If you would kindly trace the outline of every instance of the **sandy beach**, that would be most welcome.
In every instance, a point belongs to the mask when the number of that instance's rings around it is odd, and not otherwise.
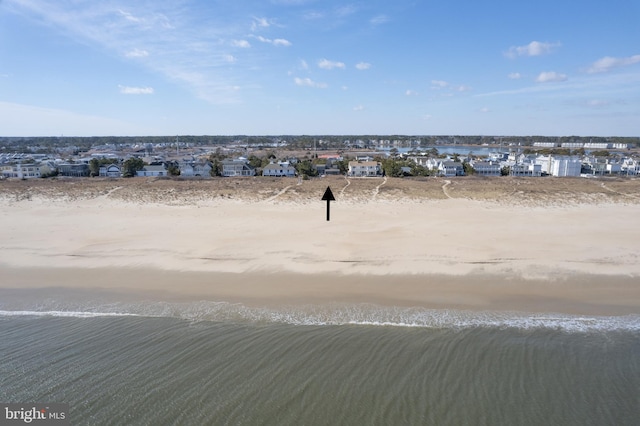
[[[544,179],[482,178],[409,180],[405,179],[347,179],[339,177],[304,181],[266,178],[201,180],[83,179],[0,182],[0,285],[4,289],[20,288],[106,291],[136,297],[232,301],[255,305],[340,302],[439,308],[609,315],[640,313],[640,234],[636,221],[640,211],[640,186],[635,179]],[[331,220],[326,222],[326,203],[319,199],[329,185],[337,200],[331,203]]]

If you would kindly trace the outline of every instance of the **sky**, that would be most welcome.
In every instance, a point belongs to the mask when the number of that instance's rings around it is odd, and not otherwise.
[[[268,135],[449,135],[640,136],[640,0],[540,0],[536,1],[418,0],[201,0],[0,0],[0,136]]]

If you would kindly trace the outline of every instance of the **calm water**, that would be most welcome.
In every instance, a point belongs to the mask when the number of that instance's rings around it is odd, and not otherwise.
[[[72,425],[154,425],[637,425],[640,417],[640,316],[614,317],[590,317],[426,310],[343,304],[262,309],[209,301],[174,303],[140,300],[126,303],[118,302],[117,297],[88,293],[56,299],[55,290],[36,298],[35,291],[0,290],[0,402],[69,402]]]

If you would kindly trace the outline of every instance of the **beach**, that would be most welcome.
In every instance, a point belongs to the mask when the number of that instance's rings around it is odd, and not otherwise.
[[[1,223],[0,228],[0,284],[4,288],[117,291],[120,297],[149,297],[165,300],[215,300],[260,306],[346,302],[409,307],[605,315],[640,314],[640,232],[634,222],[640,211],[640,186],[632,179],[544,179],[482,178],[405,180],[399,179],[348,179],[339,177],[309,180],[260,178],[196,180],[140,179],[79,179],[0,182]],[[326,202],[320,199],[328,185],[337,199],[331,203],[331,220],[326,221]]]
[[[632,179],[348,179],[340,177],[316,179],[68,179],[0,182],[0,400],[28,407],[39,401],[67,404],[70,424],[291,425],[381,424],[490,425],[635,425],[640,414],[638,402],[640,334],[639,185]],[[329,222],[322,196],[329,186],[334,194]]]

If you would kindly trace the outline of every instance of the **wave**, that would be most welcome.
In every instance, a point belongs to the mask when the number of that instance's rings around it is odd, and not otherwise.
[[[276,308],[254,307],[233,303],[204,301],[184,303],[159,302],[115,303],[103,304],[89,303],[81,305],[50,300],[44,305],[16,310],[0,310],[0,316],[72,317],[77,318],[123,317],[173,318],[195,322],[245,322],[257,324],[285,324],[303,326],[338,326],[342,325],[363,326],[394,327],[445,328],[463,329],[479,327],[530,329],[554,329],[571,332],[614,331],[640,331],[640,315],[614,316],[581,316],[561,314],[538,314],[534,313],[445,310],[417,308],[388,307],[369,304],[339,304],[292,306],[284,306]]]

